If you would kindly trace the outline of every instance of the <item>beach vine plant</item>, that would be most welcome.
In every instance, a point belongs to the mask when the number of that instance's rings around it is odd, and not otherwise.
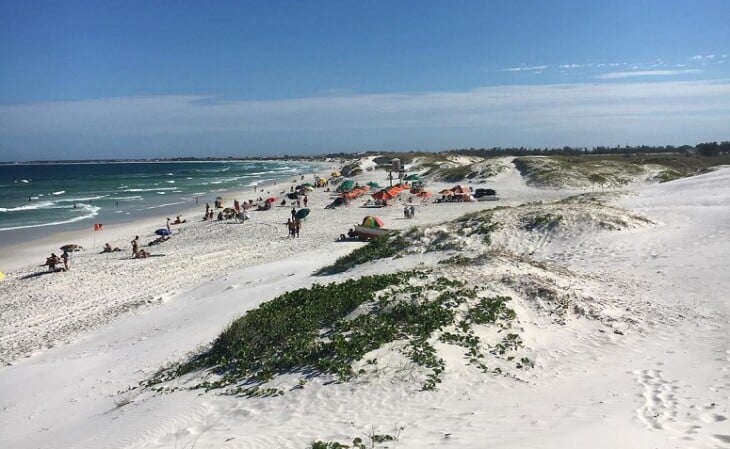
[[[396,232],[388,235],[375,238],[371,240],[365,245],[338,259],[331,265],[326,266],[314,273],[317,276],[330,275],[344,272],[356,266],[375,260],[392,257],[397,255],[409,245],[408,240],[400,233]]]
[[[426,369],[421,390],[436,390],[446,369],[446,363],[439,355],[437,348],[438,343],[461,345],[467,349],[465,356],[485,372],[489,372],[483,361],[487,354],[500,357],[521,347],[521,340],[511,339],[509,334],[494,347],[484,344],[474,332],[474,325],[498,325],[500,331],[511,328],[511,322],[517,318],[515,312],[507,306],[509,297],[483,297],[484,287],[470,287],[464,282],[422,271],[408,271],[373,276],[290,291],[260,306],[233,322],[213,343],[210,348],[177,365],[161,371],[143,384],[150,387],[194,371],[200,371],[210,374],[191,388],[211,389],[226,388],[226,393],[249,397],[268,397],[283,394],[282,390],[267,387],[267,383],[279,375],[296,373],[311,377],[324,374],[334,376],[342,382],[365,372],[352,369],[354,362],[363,360],[369,353],[393,342],[391,349],[399,351],[412,362]],[[170,391],[161,386],[156,391]]]

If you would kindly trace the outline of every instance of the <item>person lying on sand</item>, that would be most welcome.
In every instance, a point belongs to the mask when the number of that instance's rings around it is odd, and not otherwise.
[[[170,237],[168,236],[161,236],[148,243],[148,246],[151,246],[159,244],[169,240]]]
[[[121,249],[117,247],[114,247],[114,248],[108,243],[106,243],[103,248],[102,253],[111,252],[116,252],[121,251]]]

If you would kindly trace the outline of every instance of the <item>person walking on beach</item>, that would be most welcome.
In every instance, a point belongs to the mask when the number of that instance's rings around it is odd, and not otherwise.
[[[307,195],[304,195],[303,199],[304,207],[306,208],[308,204],[308,199]]]
[[[63,254],[62,252],[61,258],[63,262],[65,271],[68,271],[69,269],[69,260],[70,256],[68,252],[64,249]]]
[[[294,228],[295,238],[299,238],[300,234],[301,222],[301,220],[297,219],[295,219],[294,224]]]
[[[139,248],[139,236],[135,236],[135,238],[131,241],[132,249],[132,256],[135,257],[138,252]]]

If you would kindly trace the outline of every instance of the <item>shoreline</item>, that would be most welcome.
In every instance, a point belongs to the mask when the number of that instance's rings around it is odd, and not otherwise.
[[[200,201],[196,204],[194,199],[186,199],[183,204],[171,206],[155,206],[148,210],[137,211],[133,216],[108,212],[90,218],[68,223],[4,231],[0,231],[0,272],[11,272],[36,262],[40,265],[51,252],[57,252],[61,245],[72,243],[80,244],[87,250],[100,247],[107,242],[117,242],[121,239],[131,240],[136,235],[142,235],[144,229],[151,227],[165,227],[166,218],[180,216],[188,221],[200,219],[206,202],[212,204],[217,196],[226,196],[225,205],[230,206],[234,197],[241,198],[261,194],[259,189],[255,193],[248,189],[237,188],[224,191],[212,192],[204,196],[199,196]],[[311,162],[321,166],[313,172],[302,172],[300,176],[307,178],[316,175],[322,176],[339,167],[336,163]],[[272,192],[271,187],[291,183],[291,176],[266,180],[255,187],[269,190],[265,192]],[[94,223],[102,223],[105,227],[100,231],[93,231]],[[115,221],[115,215],[120,217]]]

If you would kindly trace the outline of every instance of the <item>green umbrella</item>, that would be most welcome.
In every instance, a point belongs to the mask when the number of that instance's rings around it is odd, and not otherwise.
[[[348,192],[352,190],[356,182],[352,180],[348,180],[344,182],[335,190],[338,192]]]
[[[413,174],[404,178],[405,181],[420,181],[421,179],[417,174]]]
[[[379,184],[375,182],[372,181],[367,183],[367,185],[371,187],[373,189],[379,189],[381,188]]]

